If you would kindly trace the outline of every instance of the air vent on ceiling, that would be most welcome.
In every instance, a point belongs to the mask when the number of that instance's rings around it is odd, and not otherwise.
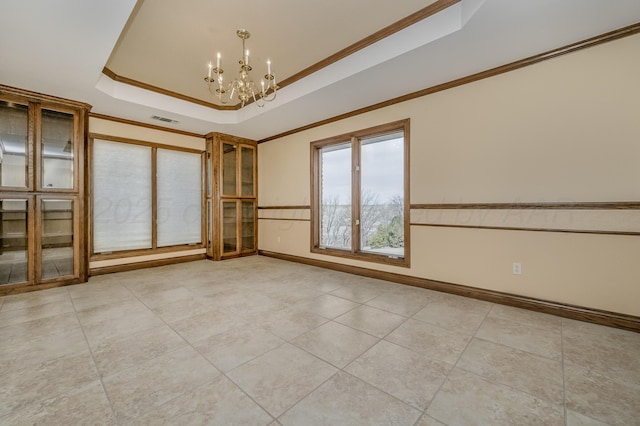
[[[164,122],[171,123],[179,123],[177,122],[179,121],[168,118],[154,115],[154,116],[151,117],[152,119]]]

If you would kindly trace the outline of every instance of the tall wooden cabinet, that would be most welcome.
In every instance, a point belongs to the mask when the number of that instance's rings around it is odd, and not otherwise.
[[[257,254],[257,146],[255,141],[234,136],[218,133],[209,133],[207,137],[207,203],[208,243],[207,256],[214,260]]]
[[[0,295],[87,281],[85,193],[85,160],[84,156],[89,105],[33,93],[0,85]]]

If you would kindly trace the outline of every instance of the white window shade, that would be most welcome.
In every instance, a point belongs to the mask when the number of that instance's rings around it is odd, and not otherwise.
[[[98,253],[124,250],[152,248],[152,159],[150,147],[94,139],[93,150],[93,252]]]
[[[184,244],[193,244],[202,242],[202,224],[201,220],[202,200],[201,154],[163,149],[157,149],[157,247]]]

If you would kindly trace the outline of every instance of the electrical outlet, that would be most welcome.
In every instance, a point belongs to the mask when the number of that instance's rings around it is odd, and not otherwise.
[[[515,275],[521,275],[522,273],[522,267],[521,263],[517,262],[514,262],[512,265],[512,273]]]
[[[280,243],[281,242],[281,238],[279,235],[277,238],[277,243]]]

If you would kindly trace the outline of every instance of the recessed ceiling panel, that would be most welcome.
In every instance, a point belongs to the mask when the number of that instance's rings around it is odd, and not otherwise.
[[[236,29],[246,28],[252,34],[247,42],[254,74],[258,78],[266,73],[266,61],[271,59],[273,71],[278,81],[282,81],[384,28],[432,4],[435,0],[404,0],[398,3],[385,0],[324,0],[320,2],[285,0],[230,2],[195,0],[176,2],[172,0],[146,0],[140,6],[123,33],[106,66],[117,75],[193,98],[214,103],[214,97],[209,94],[204,78],[207,72],[207,64],[215,60],[217,51],[221,53],[226,78],[231,79],[238,72],[238,62],[242,53],[242,42],[236,35]]]

